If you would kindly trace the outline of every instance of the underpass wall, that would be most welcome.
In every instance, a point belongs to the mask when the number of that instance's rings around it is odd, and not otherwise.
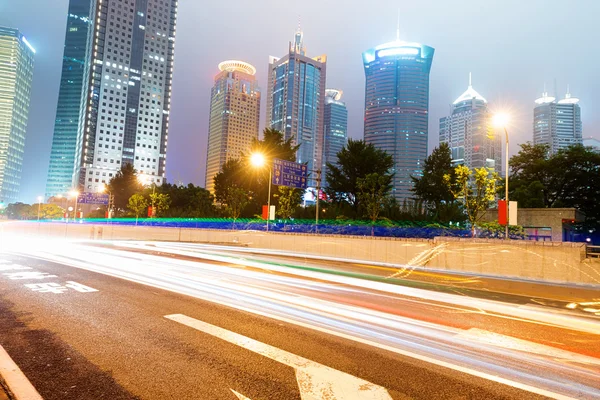
[[[585,244],[575,243],[514,241],[506,242],[502,240],[450,238],[440,237],[433,240],[421,239],[384,238],[261,232],[257,231],[213,230],[132,226],[122,225],[100,225],[53,223],[7,222],[0,225],[0,235],[10,235],[15,234],[73,239],[163,241],[173,241],[238,245],[254,248],[263,248],[299,254],[396,264],[404,268],[421,267],[447,271],[478,273],[485,275],[562,283],[600,286],[600,259],[585,259]]]

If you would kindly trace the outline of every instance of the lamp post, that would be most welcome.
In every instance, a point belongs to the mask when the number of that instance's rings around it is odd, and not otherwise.
[[[250,157],[251,164],[258,168],[265,166],[267,163],[264,155],[260,153],[253,153]],[[270,210],[271,189],[272,179],[272,169],[269,165],[269,180],[268,189],[267,220],[266,231],[269,232]]]
[[[74,217],[73,219],[74,223],[76,221],[78,204],[78,200],[79,192],[76,190],[74,190],[70,192],[70,195],[74,197],[75,199]]]
[[[38,203],[38,210],[37,219],[39,223],[40,221],[41,204],[41,202],[43,199],[42,195],[37,197]]]
[[[110,195],[109,196],[107,207],[107,213],[108,219],[111,219],[112,213],[112,201],[113,197],[111,192],[108,190],[108,186],[103,183],[99,186],[98,191],[100,193],[105,193],[105,192]]]
[[[505,229],[505,240],[509,240],[509,153],[509,139],[508,132],[506,126],[509,122],[509,118],[507,114],[501,114],[496,114],[493,118],[493,123],[495,126],[503,128],[505,135],[505,140],[506,144],[505,151],[505,190],[506,212],[507,219]]]

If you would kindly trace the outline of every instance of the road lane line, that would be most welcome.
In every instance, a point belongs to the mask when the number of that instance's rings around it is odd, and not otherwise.
[[[11,393],[16,400],[42,400],[41,396],[5,350],[1,345],[0,348],[0,375],[7,385]]]
[[[239,400],[251,400],[251,399],[247,397],[232,389],[230,389]]]
[[[165,315],[165,318],[172,320],[256,353],[288,366],[294,368],[302,400],[319,400],[323,399],[334,400],[393,400],[386,389],[367,381],[277,348],[239,334],[207,323],[181,314]]]

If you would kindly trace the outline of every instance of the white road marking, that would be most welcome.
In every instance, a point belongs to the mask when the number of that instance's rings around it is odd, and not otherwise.
[[[12,265],[0,265],[0,271],[7,271],[26,270],[30,270],[33,268],[14,264],[10,264]]]
[[[69,290],[68,288],[57,283],[39,283],[37,284],[25,284],[24,286],[30,289],[35,292],[44,293],[48,293],[61,294]]]
[[[9,389],[16,399],[23,400],[43,400],[41,396],[7,353],[1,345],[0,347],[0,376],[2,377]]]
[[[98,290],[73,281],[67,281],[65,285],[67,287],[75,290],[82,293],[97,292]]]
[[[600,365],[600,359],[560,349],[554,347],[536,343],[488,331],[475,328],[472,328],[457,335],[459,338],[481,342],[494,346],[551,357],[577,362],[582,364],[595,365]]]
[[[4,273],[3,275],[7,276],[9,279],[14,280],[37,279],[44,279],[53,277],[57,277],[56,275],[52,275],[48,273],[35,271],[23,271],[25,272],[20,272]]]
[[[181,314],[172,314],[164,317],[221,339],[281,363],[290,367],[294,368],[302,400],[319,400],[323,399],[334,400],[338,399],[353,400],[393,400],[386,389],[382,387],[356,377],[315,362],[277,348],[247,337]]]
[[[239,400],[251,400],[251,399],[247,397],[232,389],[230,389],[236,396]]]

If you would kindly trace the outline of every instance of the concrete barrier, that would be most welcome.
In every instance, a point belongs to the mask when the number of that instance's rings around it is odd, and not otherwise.
[[[485,275],[568,284],[600,286],[600,259],[585,259],[585,244],[576,243],[539,242],[452,238],[439,237],[434,240],[299,234],[252,231],[218,230],[150,227],[119,225],[93,225],[73,223],[50,223],[10,222],[0,225],[3,234],[39,235],[75,239],[114,240],[173,241],[238,245],[321,256],[396,264],[405,268],[417,266],[449,271],[477,273]]]

